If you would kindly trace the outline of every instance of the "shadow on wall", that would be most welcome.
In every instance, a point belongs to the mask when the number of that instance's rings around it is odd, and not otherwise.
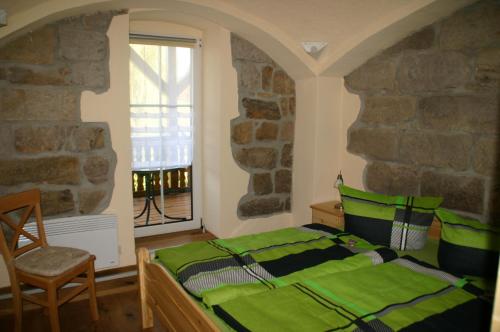
[[[436,196],[444,197],[443,207],[466,212],[484,221],[494,222],[500,211],[499,147],[500,121],[498,84],[500,76],[500,1],[484,0],[460,10],[450,16],[411,35],[374,57],[345,77],[346,89],[360,95],[363,105],[358,118],[349,130],[348,151],[361,156],[367,160],[364,183],[368,190],[389,194],[402,194]]]

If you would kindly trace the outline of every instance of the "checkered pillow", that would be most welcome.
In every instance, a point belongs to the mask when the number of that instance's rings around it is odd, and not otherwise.
[[[344,210],[345,226],[346,231],[364,238],[374,244],[385,245],[397,250],[416,250],[421,249],[425,246],[428,231],[434,216],[434,210],[442,203],[442,198],[436,197],[390,196],[361,191],[343,185],[339,187]]]

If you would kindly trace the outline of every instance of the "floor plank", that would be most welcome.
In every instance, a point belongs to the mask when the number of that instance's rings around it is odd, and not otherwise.
[[[128,292],[105,296],[98,298],[98,303],[100,319],[94,323],[91,319],[88,301],[81,301],[69,303],[60,307],[60,317],[61,331],[66,332],[134,332],[141,331],[141,326],[138,295],[136,291],[128,291]],[[23,331],[32,332],[46,332],[50,331],[49,317],[44,315],[42,309],[38,309],[25,312],[23,318]],[[0,331],[13,331],[13,316],[9,316],[0,317]],[[151,332],[158,332],[165,331],[162,327],[160,323],[156,320],[154,328],[149,330]]]
[[[185,217],[190,220],[191,216],[191,193],[183,193],[169,194],[164,196],[165,214],[174,218],[180,218]],[[134,199],[134,216],[139,216],[145,205],[145,197],[138,197]],[[149,224],[156,224],[161,223],[161,214],[156,210],[152,204],[151,204]],[[140,218],[134,219],[135,226],[145,225],[146,219],[146,211]],[[155,200],[161,211],[161,209],[159,196],[155,196]]]

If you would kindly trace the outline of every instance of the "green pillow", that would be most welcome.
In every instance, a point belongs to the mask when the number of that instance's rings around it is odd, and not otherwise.
[[[437,209],[436,214],[441,223],[441,237],[438,252],[438,260],[440,268],[451,273],[459,275],[471,275],[485,277],[494,277],[496,273],[499,259],[500,243],[500,229],[492,225],[484,224],[477,220],[460,216],[450,211],[443,209]]]
[[[390,196],[362,191],[342,185],[339,189],[344,210],[345,230],[353,234],[364,238],[374,244],[385,245],[397,250],[418,250],[424,248],[427,238],[428,230],[434,218],[434,210],[442,203],[442,198],[436,197]]]

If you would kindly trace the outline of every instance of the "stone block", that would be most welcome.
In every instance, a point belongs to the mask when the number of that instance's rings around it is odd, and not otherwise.
[[[78,85],[92,89],[93,91],[100,92],[107,90],[109,86],[109,71],[107,62],[101,61],[94,61],[90,62],[80,62],[72,65],[71,84]]]
[[[295,115],[296,107],[296,101],[295,97],[290,97],[289,100],[289,111],[291,115]]]
[[[427,166],[443,168],[451,168],[458,171],[462,171],[468,169],[471,155],[472,141],[472,136],[465,134],[445,134],[422,132],[406,132],[401,136],[400,149],[400,161],[404,163],[409,163],[423,166]]]
[[[236,66],[238,79],[238,89],[245,90],[256,91],[260,90],[261,86],[261,74],[259,70],[256,66],[255,63],[242,61],[238,61]]]
[[[280,159],[281,166],[291,168],[293,164],[293,145],[291,144],[285,144],[282,149],[281,152],[281,161]]]
[[[260,141],[263,141],[276,140],[278,135],[278,125],[274,123],[268,122],[262,122],[260,126],[257,128],[256,133],[256,139]]]
[[[284,71],[280,70],[276,70],[274,74],[273,79],[273,92],[277,94],[286,95],[290,95],[295,93],[295,83],[293,79],[287,75]]]
[[[444,49],[452,49],[456,50],[463,49],[473,49],[487,46],[496,43],[500,42],[500,5],[494,1],[481,1],[457,12],[453,15],[442,22],[440,33],[440,46]]]
[[[400,53],[405,50],[423,50],[428,49],[434,46],[435,42],[435,31],[433,26],[428,26],[415,33],[412,34],[388,49],[383,52],[384,55],[392,55]]]
[[[23,120],[25,107],[24,106],[26,98],[26,93],[24,90],[15,88],[2,88],[0,91],[0,119],[5,121],[10,120]]]
[[[275,172],[275,192],[278,193],[289,193],[291,192],[292,182],[292,172],[289,170],[286,170],[282,169]]]
[[[498,107],[498,102],[496,96],[432,96],[422,98],[419,103],[419,109],[420,115],[419,120],[421,128],[431,129],[441,131],[464,131],[474,133],[497,133],[497,124],[499,120]]]
[[[231,45],[232,57],[233,61],[236,60],[245,60],[257,63],[261,63],[274,64],[273,60],[266,54],[259,49],[254,45],[248,41],[240,37],[233,33],[231,33]]]
[[[57,42],[56,30],[54,26],[50,25],[47,25],[31,33],[28,33],[8,43],[4,46],[0,48],[0,61],[9,61],[18,63],[35,64],[52,64],[55,58],[55,49]]]
[[[261,72],[262,78],[262,89],[266,91],[271,91],[272,87],[272,84],[273,80],[272,80],[274,68],[270,66],[266,66],[262,68],[262,74]]]
[[[68,85],[67,78],[70,73],[71,73],[71,69],[66,66],[60,66],[55,68],[46,68],[40,67],[36,69],[31,68],[15,67],[11,67],[7,70],[8,80],[9,82],[17,84],[44,85]]]
[[[83,166],[83,170],[85,175],[89,181],[94,184],[97,184],[105,182],[108,180],[108,175],[110,164],[108,160],[104,157],[100,156],[89,156],[86,160]]]
[[[398,131],[394,129],[372,128],[365,128],[361,127],[359,128],[351,128],[349,133],[348,150],[353,153],[364,155],[377,160],[397,160],[398,156]]]
[[[99,31],[103,33],[107,32],[110,24],[114,16],[120,14],[120,12],[114,11],[108,11],[106,12],[100,12],[88,15],[82,16],[82,23],[83,27],[87,30]]]
[[[98,213],[103,208],[99,209],[103,201],[106,196],[106,191],[102,190],[89,191],[87,190],[82,190],[79,194],[79,212],[84,215],[87,214]]]
[[[492,48],[480,49],[477,57],[476,66],[476,80],[482,83],[492,83],[500,80],[500,47]]]
[[[235,157],[238,162],[243,166],[249,168],[272,169],[276,167],[277,161],[277,151],[273,148],[256,147],[254,148],[244,148],[236,152]]]
[[[500,145],[498,137],[494,138],[488,137],[482,137],[476,141],[473,154],[473,158],[472,162],[474,171],[480,174],[493,177],[494,175],[500,176],[500,173],[496,174],[494,172],[500,170]]]
[[[251,143],[253,138],[253,122],[251,121],[245,121],[247,122],[237,123],[239,124],[234,124],[231,129],[231,135],[232,141],[233,143],[243,145]]]
[[[11,157],[14,152],[14,136],[10,126],[6,125],[7,126],[0,126],[0,156],[5,157]]]
[[[244,107],[246,110],[246,114],[247,118],[254,119],[279,120],[281,117],[280,113],[279,108],[276,102],[271,102],[254,99],[248,98],[243,98],[242,102]]]
[[[67,189],[66,190],[54,191],[42,191],[41,196],[41,207],[43,216],[48,216],[57,215],[74,211],[75,204],[71,190]]]
[[[70,140],[67,148],[71,151],[78,152],[85,152],[105,148],[105,140],[106,132],[104,128],[100,127],[77,126],[75,127],[69,128],[69,132]]]
[[[107,32],[112,19],[116,15],[120,13],[117,11],[107,11],[103,12],[99,12],[88,15],[84,15],[71,17],[63,19],[57,22],[60,29],[81,30],[97,31],[103,33]]]
[[[239,215],[243,217],[251,217],[267,215],[283,211],[283,205],[278,197],[272,197],[270,198],[258,198],[252,199],[248,201],[240,203],[239,208]]]
[[[401,91],[410,94],[418,94],[424,92],[432,92],[455,89],[466,85],[470,81],[472,69],[469,59],[461,53],[455,52],[436,52],[438,53],[418,54],[405,54],[401,60],[397,76],[398,83]]]
[[[45,126],[41,127],[29,126],[25,126],[16,129],[14,133],[15,139],[15,147],[17,152],[26,153],[30,153],[53,152],[61,150],[65,140],[65,129],[58,126]]]
[[[390,57],[379,56],[370,60],[355,70],[345,77],[345,84],[351,91],[394,91],[396,87],[396,62]]]
[[[107,36],[101,32],[89,31],[73,29],[65,27],[61,27],[59,30],[59,49],[60,55],[63,60],[90,61],[96,61],[105,60],[108,54],[108,43]]]
[[[252,182],[253,192],[257,195],[261,195],[270,194],[273,190],[273,182],[270,173],[258,173],[252,175]]]
[[[10,186],[29,183],[38,184],[63,184],[76,185],[80,183],[80,167],[78,157],[59,156],[57,157],[47,157],[35,159],[0,159],[0,185]]]
[[[8,79],[7,78],[7,72],[5,68],[0,68],[0,81]]]
[[[365,106],[360,118],[362,122],[373,124],[377,124],[393,126],[399,125],[413,120],[416,114],[416,98],[408,96],[365,96]]]
[[[293,141],[294,137],[294,126],[295,122],[293,121],[285,121],[287,122],[282,122],[281,126],[280,135],[280,139],[284,141]]]
[[[0,90],[0,120],[7,121],[34,121],[38,120],[55,121],[72,121],[79,120],[79,92],[69,90],[52,88],[48,89],[26,89],[8,88]]]
[[[422,174],[421,191],[421,196],[440,196],[444,198],[442,206],[447,208],[470,212],[479,214],[483,212],[483,204],[485,185],[484,180],[478,177],[459,175],[455,175],[440,173],[431,171],[427,171]]]
[[[418,168],[412,166],[397,164],[390,164],[382,162],[373,162],[368,165],[366,169],[366,184],[368,189],[373,192],[391,195],[419,195],[419,173]]]
[[[287,117],[290,112],[290,109],[289,98],[285,97],[281,97],[283,98],[280,98],[280,110],[283,117]]]

